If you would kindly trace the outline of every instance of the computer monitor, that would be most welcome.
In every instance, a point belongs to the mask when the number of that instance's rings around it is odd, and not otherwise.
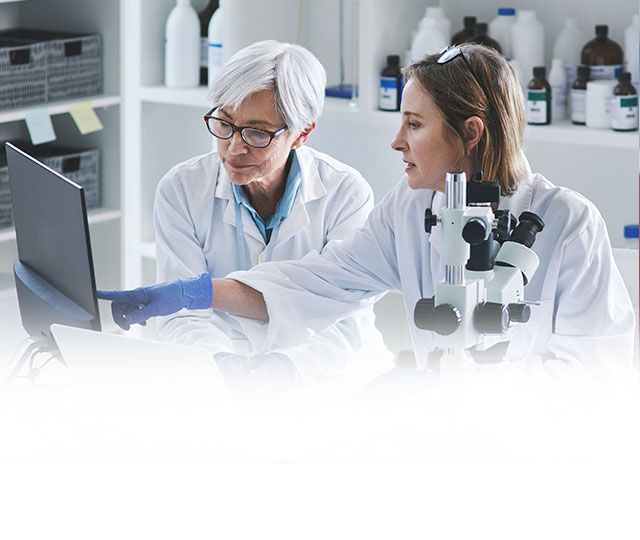
[[[10,143],[6,143],[7,161],[19,260],[14,266],[14,273],[22,323],[26,331],[34,338],[51,339],[50,325],[54,323],[96,330],[101,329],[86,207],[83,188],[38,161]]]

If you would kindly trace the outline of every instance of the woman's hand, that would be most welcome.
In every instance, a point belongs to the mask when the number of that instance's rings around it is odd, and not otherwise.
[[[180,279],[147,287],[142,287],[127,291],[97,291],[98,298],[112,301],[111,307],[113,318],[117,325],[127,331],[132,324],[138,324],[145,325],[147,320],[152,317],[169,315],[179,311],[184,308],[191,309],[209,309],[212,304],[212,284],[209,272],[205,272],[196,277],[185,279]]]

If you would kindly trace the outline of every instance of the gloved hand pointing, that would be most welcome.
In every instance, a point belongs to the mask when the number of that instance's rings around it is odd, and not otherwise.
[[[209,309],[212,304],[212,287],[211,276],[207,271],[193,278],[182,279],[127,291],[97,291],[98,298],[112,301],[111,308],[114,320],[118,326],[125,330],[129,330],[130,326],[137,323],[144,325],[149,318],[153,317],[170,315],[184,308],[191,309]]]

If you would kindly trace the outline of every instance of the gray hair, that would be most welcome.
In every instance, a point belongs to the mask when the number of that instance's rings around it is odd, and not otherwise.
[[[275,91],[277,109],[289,129],[295,132],[302,131],[318,119],[324,104],[324,94],[326,83],[326,73],[320,61],[307,49],[295,44],[267,40],[252,44],[234,54],[221,69],[214,82],[209,96],[215,107],[228,107],[235,108],[246,98],[253,93],[270,89]]]

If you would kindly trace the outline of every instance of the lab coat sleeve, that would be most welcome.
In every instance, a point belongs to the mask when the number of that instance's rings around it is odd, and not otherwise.
[[[258,350],[267,351],[298,345],[335,323],[353,315],[370,303],[371,298],[400,287],[393,222],[394,206],[396,190],[392,190],[379,205],[375,207],[362,227],[351,232],[343,242],[329,242],[322,254],[312,252],[299,261],[273,262],[261,264],[249,271],[232,273],[228,277],[244,283],[262,292],[265,300],[270,318],[266,334],[262,332],[248,332],[247,336]]]
[[[632,304],[621,275],[614,261],[605,223],[599,214],[586,228],[567,240],[563,246],[554,302],[553,331],[549,344],[549,351],[559,358],[576,359],[594,376],[601,378],[613,370],[620,368],[632,358],[634,334],[636,323]]]
[[[189,277],[208,271],[202,248],[196,237],[195,230],[183,185],[179,180],[176,173],[170,171],[160,182],[156,194],[154,213],[154,222],[156,238],[156,252],[157,278],[159,282]],[[157,319],[157,330],[162,339],[175,343],[202,347],[214,353],[227,352],[234,351],[231,340],[216,323],[220,316],[211,310],[182,310],[178,313]]]

